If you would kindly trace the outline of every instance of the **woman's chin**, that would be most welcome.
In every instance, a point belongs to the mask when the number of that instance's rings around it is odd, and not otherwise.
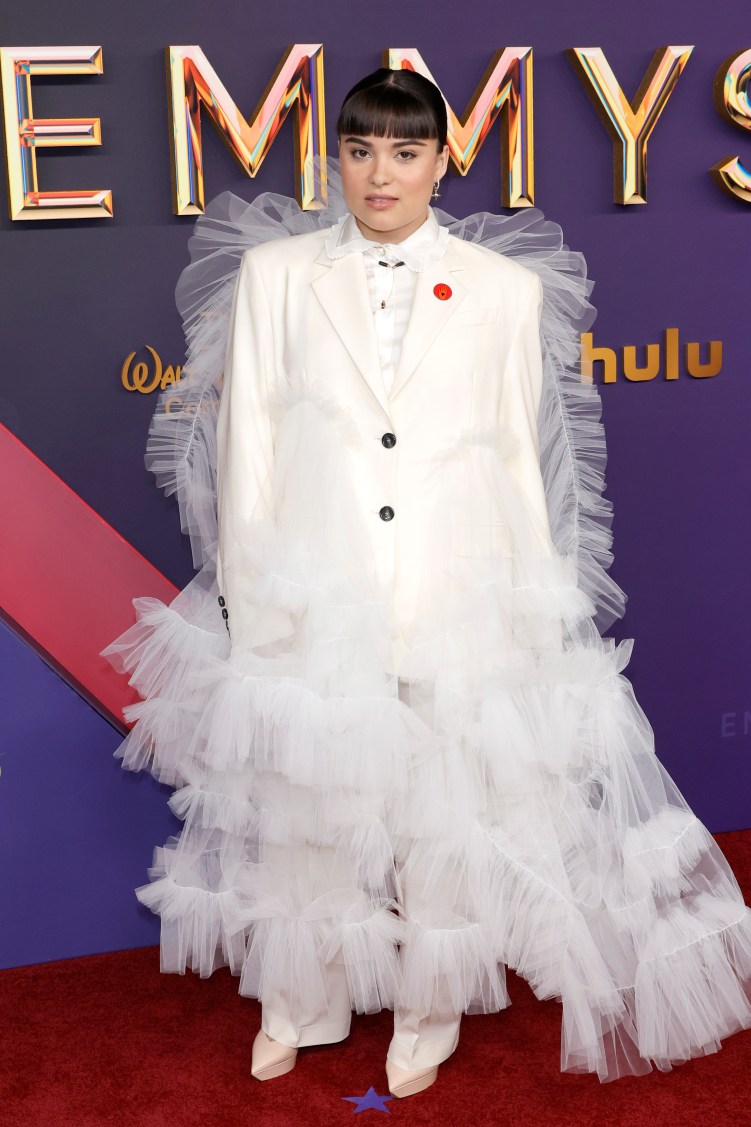
[[[383,208],[371,206],[367,203],[360,203],[355,213],[358,219],[367,225],[383,229],[392,229],[402,225],[399,220],[397,211],[394,206]]]

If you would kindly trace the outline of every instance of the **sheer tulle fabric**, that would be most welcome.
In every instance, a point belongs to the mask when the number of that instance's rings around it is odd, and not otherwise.
[[[216,416],[232,294],[241,253],[261,241],[332,225],[345,210],[334,160],[329,162],[330,208],[304,214],[290,198],[265,192],[250,204],[227,192],[210,203],[189,243],[192,259],[176,287],[188,343],[179,414],[167,411],[164,394],[152,423],[146,462],[167,492],[176,494],[199,572],[169,606],[147,597],[134,600],[138,622],[103,652],[145,699],[125,710],[134,726],[117,753],[128,770],[146,769],[175,789],[169,806],[185,822],[182,832],[159,849],[139,898],[162,917],[162,968],[208,975],[221,964],[240,976],[240,992],[265,1000],[289,990],[306,1011],[324,998],[326,965],[344,963],[353,1008],[362,1013],[403,1004],[418,1011],[493,1012],[508,1006],[505,965],[524,975],[538,998],[562,1001],[561,1069],[611,1080],[718,1050],[722,1037],[751,1025],[751,912],[720,849],[656,758],[652,730],[623,673],[633,645],[600,636],[623,611],[625,596],[606,571],[611,560],[610,505],[602,496],[606,455],[598,391],[577,372],[579,332],[593,320],[583,258],[563,245],[560,229],[531,209],[508,218],[482,213],[460,221],[435,209],[452,233],[521,260],[542,278],[544,382],[539,418],[540,458],[550,520],[550,531],[536,528],[505,464],[513,452],[503,433],[472,432],[434,458],[435,489],[425,552],[445,589],[431,588],[417,608],[415,643],[397,672],[388,668],[388,601],[367,564],[366,539],[349,485],[348,452],[359,439],[345,408],[311,389],[286,386],[275,403],[277,462],[268,488],[276,520],[259,519],[250,529],[254,604],[288,616],[293,630],[285,639],[252,649],[233,649],[218,607],[216,578]]]

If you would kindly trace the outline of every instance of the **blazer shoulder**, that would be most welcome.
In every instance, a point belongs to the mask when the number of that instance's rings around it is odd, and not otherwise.
[[[458,253],[466,261],[467,265],[486,277],[489,282],[491,278],[501,285],[508,285],[526,294],[533,287],[539,284],[539,276],[536,271],[525,265],[516,258],[506,255],[478,242],[451,235]]]
[[[315,258],[322,248],[331,228],[331,226],[299,234],[279,236],[248,248],[243,252],[242,261],[250,258],[258,269],[265,272],[283,269],[291,263]]]

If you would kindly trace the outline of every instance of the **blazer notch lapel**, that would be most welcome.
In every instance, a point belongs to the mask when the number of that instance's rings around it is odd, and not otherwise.
[[[403,340],[398,364],[389,398],[393,398],[403,388],[437,335],[464,300],[469,290],[460,277],[464,264],[451,240],[441,259],[433,266],[417,274],[412,308]],[[450,287],[451,295],[443,300],[434,292],[436,285],[446,283]]]
[[[329,267],[311,284],[316,296],[333,327],[345,346],[351,358],[387,415],[389,408],[382,376],[378,345],[370,302],[369,289],[360,256],[354,253],[333,260],[329,259],[324,250],[316,259]]]

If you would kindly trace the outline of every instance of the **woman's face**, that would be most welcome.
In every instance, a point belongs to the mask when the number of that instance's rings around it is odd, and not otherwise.
[[[439,154],[434,139],[379,137],[372,135],[360,136],[343,135],[338,138],[344,201],[354,216],[363,235],[368,239],[396,243],[407,237],[425,221],[434,182],[442,177],[446,170],[449,150],[447,144]]]

